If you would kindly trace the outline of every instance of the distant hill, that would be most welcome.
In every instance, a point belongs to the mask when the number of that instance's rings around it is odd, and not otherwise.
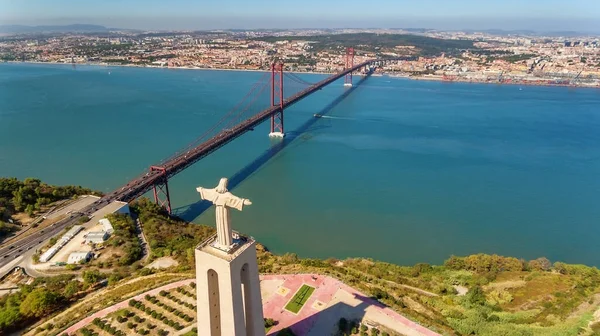
[[[0,25],[0,33],[55,33],[78,32],[107,32],[112,29],[106,27],[98,25],[82,24],[73,24],[71,25],[57,25],[37,26],[15,25]]]

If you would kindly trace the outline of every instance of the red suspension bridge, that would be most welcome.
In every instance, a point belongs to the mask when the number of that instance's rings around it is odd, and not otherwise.
[[[261,79],[248,93],[240,103],[222,117],[219,121],[193,142],[183,149],[156,165],[151,166],[147,172],[133,179],[123,186],[102,198],[97,203],[109,203],[115,200],[129,202],[152,190],[155,202],[163,207],[170,213],[172,209],[168,184],[168,180],[172,177],[223,146],[270,118],[270,137],[285,137],[284,118],[284,111],[289,107],[340,78],[344,77],[344,86],[352,86],[352,74],[363,71],[366,75],[370,75],[376,67],[388,62],[400,60],[399,58],[375,59],[354,65],[354,48],[347,48],[344,70],[316,83],[309,83],[296,74],[284,71],[284,65],[280,62],[273,63],[270,72],[265,73]],[[258,97],[270,86],[270,98],[268,107],[253,113],[252,107],[256,108]],[[306,86],[286,99],[284,94],[284,78],[288,79],[293,83]],[[263,81],[270,76],[268,82]],[[99,205],[95,203],[94,208]]]
[[[170,214],[171,208],[168,180],[172,177],[223,146],[270,118],[270,136],[281,137],[285,136],[284,121],[284,111],[289,107],[344,76],[344,86],[352,86],[352,74],[363,71],[369,76],[377,66],[387,62],[403,60],[406,58],[373,59],[354,66],[354,49],[348,48],[346,55],[344,70],[316,83],[309,83],[298,75],[284,71],[284,64],[277,62],[273,64],[270,72],[264,73],[260,81],[256,83],[240,103],[227,113],[214,125],[186,147],[152,167],[147,171],[90,205],[74,213],[50,227],[32,234],[22,239],[0,247],[0,268],[19,257],[22,253],[37,246],[49,238],[57,234],[67,226],[77,224],[81,216],[90,216],[98,209],[115,200],[129,202],[152,190],[156,203],[161,204]],[[269,98],[259,99],[264,92]],[[284,78],[288,80],[284,92]],[[5,270],[0,277],[6,274]],[[289,95],[286,99],[284,93]]]

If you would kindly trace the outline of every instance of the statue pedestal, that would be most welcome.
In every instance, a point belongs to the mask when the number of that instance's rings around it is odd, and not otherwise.
[[[256,252],[255,242],[252,238],[239,236],[230,247],[228,251],[224,251],[219,247],[215,247],[216,235],[197,246],[195,250],[197,286],[198,335],[215,336],[265,336],[261,294]],[[234,233],[234,237],[238,234]]]
[[[232,244],[228,246],[223,245],[219,244],[218,239],[213,241],[210,245],[212,247],[226,253],[229,253],[239,246],[244,243],[244,242],[239,235],[235,232],[233,232],[232,235]]]

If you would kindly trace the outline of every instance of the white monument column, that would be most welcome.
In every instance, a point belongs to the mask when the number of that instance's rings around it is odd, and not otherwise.
[[[215,189],[196,188],[202,199],[212,202],[216,208],[216,222],[217,234],[211,237],[196,247],[195,253],[196,261],[197,293],[198,335],[209,336],[264,336],[265,334],[255,242],[251,237],[244,237],[232,231],[229,210],[233,208],[241,211],[243,207],[252,204],[249,200],[240,198],[228,192],[227,187],[228,179],[222,178]]]

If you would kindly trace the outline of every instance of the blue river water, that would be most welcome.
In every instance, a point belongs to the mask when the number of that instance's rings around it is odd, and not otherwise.
[[[169,181],[175,213],[194,222],[213,225],[214,213],[198,204],[197,186],[213,187],[221,176],[233,177],[233,193],[252,200],[254,204],[233,215],[233,228],[251,235],[276,253],[293,252],[305,257],[367,257],[402,264],[421,262],[440,263],[452,254],[495,253],[529,259],[545,256],[554,261],[600,265],[600,91],[554,87],[528,87],[420,81],[386,77],[371,77],[345,96],[342,82],[336,82],[286,111],[287,138],[283,143],[269,139],[266,122]],[[0,64],[0,176],[37,177],[54,184],[77,184],[108,192],[194,140],[240,100],[262,73],[251,72],[183,70],[24,64]],[[315,82],[324,75],[301,75],[304,79]]]

